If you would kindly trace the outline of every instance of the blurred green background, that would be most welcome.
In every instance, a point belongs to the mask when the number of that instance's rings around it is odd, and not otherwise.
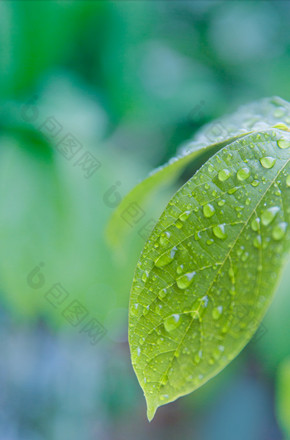
[[[146,420],[144,399],[130,364],[127,336],[127,308],[134,267],[149,230],[174,189],[163,190],[132,229],[126,245],[116,251],[109,248],[105,239],[105,225],[121,198],[154,167],[163,163],[206,122],[234,110],[241,104],[263,97],[277,95],[289,101],[290,42],[289,25],[290,5],[288,1],[27,1],[0,1],[0,287],[1,291],[0,332],[0,440],[58,440],[69,439],[100,440],[161,439],[176,438],[202,440],[277,440],[290,438],[290,370],[289,269],[285,273],[274,302],[255,338],[227,369],[197,392],[159,410],[151,425]],[[92,333],[98,324],[100,342]]]

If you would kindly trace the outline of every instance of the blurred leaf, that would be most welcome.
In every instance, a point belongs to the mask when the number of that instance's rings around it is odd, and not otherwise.
[[[100,3],[82,2],[41,2],[27,1],[25,2],[1,2],[0,9],[0,44],[4,54],[0,61],[1,72],[0,77],[0,85],[2,96],[14,97],[27,92],[30,87],[35,87],[40,77],[49,68],[68,59],[71,45],[93,9],[97,10]]]
[[[84,177],[82,168],[68,161],[51,145],[52,155],[42,154],[42,149],[38,148],[42,136],[37,137],[37,132],[9,131],[1,133],[0,188],[0,238],[1,242],[0,257],[0,275],[2,296],[17,316],[36,318],[43,314],[57,324],[67,324],[61,312],[74,300],[79,300],[90,316],[103,320],[111,309],[127,306],[127,302],[130,280],[128,275],[134,264],[134,252],[116,261],[105,241],[103,231],[108,217],[112,209],[104,196],[114,183],[111,176],[127,175],[127,186],[137,180],[130,164],[120,158],[116,167],[100,149],[93,151],[94,156],[102,163],[102,167],[89,179]],[[65,302],[57,308],[50,303],[46,296],[47,292],[57,283],[61,283],[69,294]],[[40,274],[44,277],[43,283],[37,287],[37,281]],[[137,174],[139,168],[135,166]],[[39,272],[34,272],[39,267]]]
[[[275,375],[278,367],[282,363],[284,359],[290,356],[290,349],[288,337],[290,330],[289,310],[290,306],[289,286],[290,278],[290,261],[289,259],[283,271],[283,274],[272,305],[263,322],[266,332],[263,337],[254,342],[255,346],[255,352],[262,363],[265,370],[270,375]]]
[[[277,395],[276,398],[277,414],[280,425],[286,434],[288,439],[290,438],[290,357],[283,362],[281,364],[278,370],[277,375],[277,380],[276,391]]]

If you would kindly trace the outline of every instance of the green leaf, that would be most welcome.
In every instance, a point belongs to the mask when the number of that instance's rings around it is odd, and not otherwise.
[[[250,134],[227,145],[210,158],[192,178],[173,196],[148,240],[136,268],[131,294],[129,325],[129,339],[133,366],[147,401],[148,419],[152,419],[158,407],[198,388],[224,368],[244,347],[256,330],[270,303],[289,245],[290,237],[288,225],[290,220],[290,133],[278,129],[270,129]]]
[[[277,379],[277,414],[280,425],[287,435],[288,440],[290,437],[290,421],[289,417],[290,411],[290,359],[288,358],[283,361],[280,366],[278,370]]]

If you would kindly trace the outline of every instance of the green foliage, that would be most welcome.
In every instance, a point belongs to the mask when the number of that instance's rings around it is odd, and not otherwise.
[[[131,294],[129,325],[129,337],[133,367],[146,396],[148,411],[148,419],[152,419],[158,407],[198,388],[225,367],[243,348],[255,332],[271,301],[289,247],[290,195],[290,135],[287,126],[290,117],[289,104],[276,97],[252,105],[223,120],[224,133],[218,150],[170,200],[146,244],[136,268]],[[206,143],[214,123],[197,136],[197,141],[203,136]],[[238,134],[241,138],[224,139]]]
[[[134,268],[134,254],[115,259],[105,241],[103,231],[109,216],[114,209],[106,201],[106,196],[114,184],[113,176],[118,176],[118,172],[129,175],[128,170],[132,166],[118,158],[118,171],[101,150],[101,144],[94,148],[90,147],[92,153],[103,165],[91,178],[85,178],[83,170],[71,161],[67,161],[58,151],[52,139],[45,140],[43,134],[24,124],[18,127],[11,125],[1,129],[0,143],[1,147],[0,174],[0,237],[1,241],[0,258],[0,271],[2,298],[15,315],[37,320],[41,316],[58,326],[67,324],[60,310],[49,303],[45,296],[48,290],[57,283],[61,283],[70,295],[65,306],[76,299],[95,317],[104,322],[109,312],[126,306],[130,281],[124,268]],[[44,263],[40,270],[45,280],[39,288],[33,288],[30,279],[39,263]],[[135,182],[137,176],[131,172],[126,184]],[[59,116],[60,122],[65,118]]]
[[[287,435],[286,439],[290,438],[290,421],[289,417],[290,411],[290,359],[285,359],[281,364],[278,370],[277,381],[277,415],[281,426]]]

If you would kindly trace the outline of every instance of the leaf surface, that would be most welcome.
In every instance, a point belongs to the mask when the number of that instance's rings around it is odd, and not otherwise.
[[[145,246],[137,266],[131,291],[129,325],[129,339],[133,366],[147,401],[148,419],[152,419],[158,407],[198,388],[221,370],[239,353],[255,332],[269,305],[282,268],[285,255],[289,249],[290,195],[290,134],[277,128],[249,134],[227,145],[210,158],[201,168],[173,197],[164,211]]]

